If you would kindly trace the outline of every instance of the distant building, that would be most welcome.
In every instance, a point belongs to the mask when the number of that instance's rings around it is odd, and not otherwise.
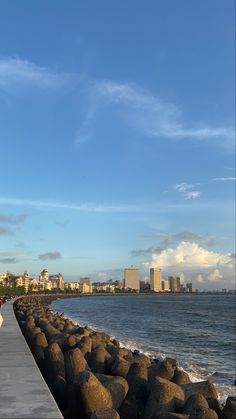
[[[181,283],[180,282],[180,277],[176,277],[177,283],[177,292],[180,292]]]
[[[194,287],[192,283],[186,283],[186,291],[190,293],[194,292]]]
[[[39,275],[39,280],[45,282],[49,280],[49,274],[47,270],[45,269],[44,268],[41,272],[40,277]]]
[[[172,292],[180,292],[180,278],[178,277],[173,276],[169,276],[168,278],[170,290]]]
[[[185,292],[185,288],[184,284],[180,284],[180,293],[184,293]]]
[[[140,289],[140,273],[139,269],[135,268],[126,268],[124,271],[124,287],[127,291],[127,289],[139,291]]]
[[[145,281],[140,281],[140,291],[142,292],[146,292],[150,291],[150,283]]]
[[[83,284],[87,284],[89,287],[91,284],[91,282],[89,277],[81,277],[80,279],[80,283],[81,287]]]
[[[13,287],[11,286],[19,287],[23,287],[25,288],[25,292],[28,292],[30,284],[30,280],[29,275],[27,271],[26,270],[22,276],[16,276],[15,278],[11,278],[9,282],[8,280],[8,286]]]
[[[167,280],[162,280],[162,291],[165,292],[169,292],[170,290],[169,281]]]
[[[78,282],[65,282],[64,284],[64,288],[65,290],[74,291],[79,291],[80,287],[80,283]]]
[[[84,294],[87,293],[91,293],[93,292],[92,285],[89,285],[85,282],[81,283],[83,284],[80,283],[80,287],[79,288],[80,292]]]
[[[28,292],[30,285],[30,277],[28,272],[26,271],[24,271],[23,278],[23,285],[25,289],[26,292]]]
[[[123,287],[123,282],[120,280],[116,280],[115,283],[115,288],[121,290]]]
[[[58,289],[62,291],[64,291],[64,280],[63,276],[59,273],[58,275],[52,275],[49,277],[49,281],[52,282],[52,289]]]
[[[150,289],[155,292],[161,292],[162,290],[162,274],[160,269],[158,268],[150,268]]]

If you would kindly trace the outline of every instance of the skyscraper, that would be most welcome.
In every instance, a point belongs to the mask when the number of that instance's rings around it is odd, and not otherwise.
[[[150,286],[151,290],[157,292],[161,292],[162,290],[162,274],[160,269],[158,268],[150,268]]]
[[[176,277],[170,276],[168,277],[169,283],[169,284],[171,292],[176,292],[177,290],[177,284]]]
[[[124,271],[124,279],[125,277],[124,285],[125,289],[130,289],[138,291],[140,290],[140,274],[139,269],[135,268],[126,268]]]
[[[169,283],[169,284],[171,292],[180,292],[180,278],[178,277],[170,276],[168,277]]]

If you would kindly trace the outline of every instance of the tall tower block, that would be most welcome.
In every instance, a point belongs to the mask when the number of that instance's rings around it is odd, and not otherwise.
[[[160,269],[158,268],[150,268],[150,287],[152,291],[157,292],[161,292],[162,290],[162,274]]]
[[[140,274],[139,269],[135,268],[126,268],[124,271],[124,285],[125,289],[132,289],[138,291],[140,290]]]

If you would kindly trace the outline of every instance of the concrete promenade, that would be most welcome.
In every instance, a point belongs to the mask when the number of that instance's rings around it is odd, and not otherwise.
[[[45,418],[43,419],[51,418],[58,419],[63,417],[38,368],[27,344],[22,334],[14,314],[13,307],[13,301],[9,301],[3,305],[2,312],[3,322],[0,328],[0,419],[11,418],[16,418],[20,419],[29,418]]]

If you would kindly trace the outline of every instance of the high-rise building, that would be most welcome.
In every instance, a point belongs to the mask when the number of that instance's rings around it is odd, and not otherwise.
[[[140,290],[140,274],[139,269],[135,268],[126,268],[124,271],[124,288],[126,289],[130,289],[138,291]]]
[[[172,292],[180,292],[180,279],[179,277],[169,276],[168,279],[171,293]]]
[[[180,277],[176,277],[177,285],[177,292],[180,292],[181,283],[180,282]]]
[[[150,289],[155,292],[161,292],[162,290],[162,274],[160,269],[158,268],[150,268]]]

